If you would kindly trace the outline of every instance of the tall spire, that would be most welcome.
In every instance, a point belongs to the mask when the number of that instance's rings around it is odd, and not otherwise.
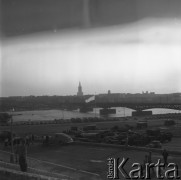
[[[80,82],[79,80],[78,93],[77,91],[77,96],[83,96],[82,87]]]

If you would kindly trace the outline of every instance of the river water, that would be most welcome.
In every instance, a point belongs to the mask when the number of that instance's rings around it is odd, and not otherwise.
[[[75,118],[94,117],[100,117],[100,116],[99,112],[100,108],[95,108],[92,112],[84,113],[80,113],[79,111],[75,111],[57,110],[44,110],[26,111],[22,111],[10,113],[13,114],[13,121],[17,122],[18,121],[27,121],[42,120],[46,120],[65,119]],[[116,109],[116,114],[113,114],[106,117],[124,117],[131,116],[131,115],[134,110],[126,108],[118,107],[114,109]],[[181,111],[177,110],[167,109],[147,109],[150,110],[154,113],[152,114],[159,114],[176,113],[181,113]]]

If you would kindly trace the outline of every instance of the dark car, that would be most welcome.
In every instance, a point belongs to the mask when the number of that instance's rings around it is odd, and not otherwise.
[[[9,131],[0,131],[0,141],[2,142],[6,140],[4,139],[8,139],[10,142],[11,138],[11,132]],[[14,134],[13,135],[14,137]]]
[[[155,141],[157,140],[153,141],[149,144],[145,147],[154,148],[162,148],[162,145],[160,141]]]
[[[24,139],[20,137],[14,137],[13,140],[13,145],[19,145]]]

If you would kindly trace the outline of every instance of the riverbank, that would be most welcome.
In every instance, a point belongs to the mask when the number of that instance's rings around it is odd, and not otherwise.
[[[81,129],[85,126],[90,124],[94,124],[99,129],[109,129],[114,126],[124,127],[129,126],[135,128],[136,128],[138,120],[139,121],[147,121],[148,127],[149,128],[159,127],[163,127],[164,125],[165,120],[169,119],[173,119],[176,123],[175,126],[171,126],[170,125],[169,130],[175,134],[173,135],[180,137],[181,135],[180,128],[181,130],[181,114],[164,114],[160,115],[156,115],[141,117],[130,117],[108,118],[100,118],[96,117],[82,118],[72,118],[68,120],[59,119],[55,120],[51,120],[47,121],[48,120],[34,121],[25,121],[13,122],[13,132],[21,135],[31,133],[39,135],[50,134],[51,134],[68,130],[72,127],[77,127]],[[9,125],[0,126],[0,131],[2,131],[6,130],[10,131],[11,126]]]
[[[88,116],[84,117],[75,117],[67,119],[61,119],[63,118],[57,119],[43,119],[43,116],[41,119],[27,120],[22,120],[20,121],[14,120],[16,116],[13,116],[13,124],[14,126],[21,125],[40,125],[53,124],[57,124],[76,123],[88,123],[101,122],[112,121],[110,122],[117,121],[130,122],[128,121],[136,122],[137,120],[140,121],[147,121],[152,120],[150,121],[155,121],[159,122],[159,120],[164,120],[171,119],[175,120],[175,123],[178,124],[181,120],[181,113],[170,113],[168,114],[158,114],[146,116],[142,116],[132,117],[133,116],[125,117],[115,117],[103,116],[99,117],[95,116],[91,117]],[[5,124],[1,124],[1,126],[4,126],[11,125],[11,123],[10,121],[7,125]]]
[[[74,118],[75,119],[79,119],[77,118],[83,119],[92,118],[92,120],[95,118],[122,118],[126,117],[127,118],[131,118],[133,110],[131,109],[121,107],[117,107],[119,108],[116,108],[116,114],[112,114],[105,116],[100,116],[100,113],[99,115],[100,108],[95,108],[92,112],[82,113],[77,110],[78,111],[71,111],[58,109],[44,110],[23,111],[6,112],[13,116],[13,122],[17,122],[22,121],[26,122],[39,121],[62,121],[66,120],[67,121]],[[181,114],[181,112],[177,110],[165,109],[151,109],[153,116],[158,115],[166,115],[170,114],[171,116],[175,114]]]

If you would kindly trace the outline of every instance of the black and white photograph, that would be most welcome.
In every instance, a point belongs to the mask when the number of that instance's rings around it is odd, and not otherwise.
[[[0,180],[105,180],[114,179],[118,180],[135,179],[181,179],[181,0],[0,0]]]

